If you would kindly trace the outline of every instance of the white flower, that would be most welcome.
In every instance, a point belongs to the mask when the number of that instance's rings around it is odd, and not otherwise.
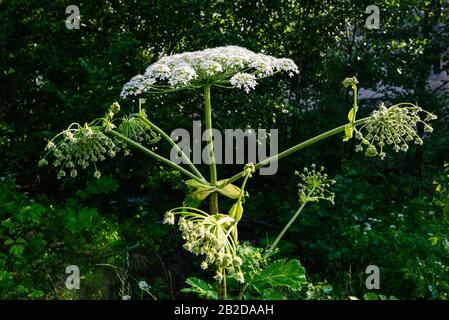
[[[148,290],[152,287],[145,281],[139,281],[138,285],[141,290]]]
[[[104,128],[105,126],[105,131],[109,132],[110,131],[116,128],[116,127],[113,123],[108,121],[109,122],[105,123]]]
[[[166,213],[164,219],[164,224],[169,224],[173,225],[175,222],[175,217],[173,213],[174,212],[169,211],[167,212]]]
[[[218,282],[222,282],[223,278],[223,276],[222,272],[218,271],[217,271],[214,277],[214,279],[218,281]]]
[[[257,84],[255,80],[255,76],[252,75],[247,73],[237,73],[230,79],[230,83],[231,85],[240,89],[244,89],[247,93],[252,89],[254,89]]]
[[[206,270],[208,268],[208,264],[207,261],[202,261],[200,267],[202,268],[200,269]]]
[[[92,129],[93,128],[88,127],[84,129],[84,135],[87,137],[92,137],[94,133]]]
[[[160,63],[156,63],[147,68],[145,75],[149,77],[149,78],[160,79],[166,79],[170,76],[171,71],[170,67],[165,64]]]
[[[179,229],[182,233],[182,238],[186,241],[183,246],[184,249],[196,255],[205,257],[201,263],[201,269],[206,269],[214,267],[218,269],[228,268],[230,276],[239,268],[242,263],[242,259],[237,256],[235,243],[233,240],[231,232],[235,226],[234,221],[229,215],[219,214],[210,215],[207,213],[198,209],[185,207],[180,207],[171,210],[165,214],[164,223],[175,224],[175,215],[181,215],[178,221],[178,225]],[[215,233],[208,230],[217,230]]]
[[[273,73],[274,71],[274,65],[271,63],[274,61],[267,56],[262,54],[258,54],[255,59],[251,64],[251,67],[255,68],[260,74],[262,76],[268,75]]]
[[[209,60],[207,60],[201,63],[201,68],[205,71],[207,75],[211,75],[215,74],[220,73],[223,71],[221,64],[215,61]]]
[[[56,148],[56,145],[51,141],[49,141],[46,147],[46,150],[51,150]]]
[[[130,95],[138,95],[147,91],[158,92],[164,92],[164,88],[168,90],[172,87],[185,89],[198,88],[203,86],[207,83],[213,85],[225,86],[229,84],[231,79],[238,74],[244,72],[252,76],[243,81],[238,81],[239,87],[248,92],[251,89],[256,85],[255,79],[262,77],[268,76],[281,71],[287,72],[291,77],[294,73],[298,73],[298,69],[294,62],[290,59],[285,58],[279,59],[268,55],[255,53],[247,49],[236,46],[227,46],[204,50],[171,55],[162,57],[156,62],[148,67],[143,75],[137,75],[124,85],[121,95],[124,98]]]
[[[134,77],[129,81],[129,82],[125,84],[120,95],[122,98],[126,98],[129,95],[138,95],[144,92],[150,88],[155,82],[156,84],[156,79],[154,78],[149,77],[145,75],[138,75]]]
[[[70,142],[76,142],[76,138],[75,140],[73,133],[69,130],[65,130],[64,133],[66,139]]]
[[[236,277],[238,281],[238,282],[243,283],[244,283],[244,276],[242,272],[240,270],[236,275]]]
[[[292,77],[294,73],[299,73],[298,67],[296,65],[293,61],[293,60],[285,58],[281,58],[283,59],[277,59],[275,64],[275,68],[280,71],[287,71],[290,77]]]
[[[170,79],[169,81],[170,85],[175,86],[179,84],[186,85],[191,80],[197,77],[197,75],[194,69],[188,65],[182,65],[177,67],[171,72]]]

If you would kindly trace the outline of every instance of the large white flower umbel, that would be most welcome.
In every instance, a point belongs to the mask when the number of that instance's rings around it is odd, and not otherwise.
[[[137,75],[124,85],[120,96],[124,98],[130,95],[139,95],[143,93],[159,93],[176,91],[184,89],[193,89],[200,88],[207,84],[213,86],[244,89],[247,93],[257,85],[257,80],[285,71],[291,76],[299,72],[297,66],[291,59],[283,58],[277,58],[267,55],[253,52],[247,49],[236,46],[227,46],[166,56],[148,67],[143,75]]]

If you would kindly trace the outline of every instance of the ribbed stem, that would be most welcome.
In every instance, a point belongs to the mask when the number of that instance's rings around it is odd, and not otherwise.
[[[214,151],[214,147],[212,127],[212,117],[210,89],[210,85],[206,84],[204,88],[205,104],[205,119],[207,139],[208,152],[210,167],[210,181],[212,185],[216,185],[217,181],[217,174],[215,158]],[[210,208],[211,214],[215,214],[219,212],[218,205],[218,192],[213,192],[210,197]]]

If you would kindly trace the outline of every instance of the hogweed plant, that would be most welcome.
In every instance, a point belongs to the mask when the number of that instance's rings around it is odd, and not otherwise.
[[[357,78],[348,78],[343,81],[343,86],[352,88],[354,101],[348,116],[347,123],[309,139],[258,163],[248,163],[241,171],[226,179],[219,179],[216,165],[214,147],[211,89],[236,89],[248,92],[254,89],[260,80],[285,71],[290,77],[300,72],[294,62],[286,58],[279,59],[268,55],[255,53],[241,47],[227,46],[166,56],[149,66],[143,74],[134,77],[124,86],[120,96],[125,99],[130,96],[139,96],[139,112],[118,118],[120,106],[116,101],[104,116],[83,125],[75,123],[49,141],[46,148],[48,153],[40,160],[40,165],[47,165],[50,153],[55,157],[51,165],[58,168],[58,177],[70,176],[75,177],[80,169],[93,168],[93,177],[98,178],[102,175],[97,164],[121,153],[128,157],[132,150],[137,150],[181,172],[188,178],[185,182],[190,191],[188,198],[200,201],[209,200],[208,208],[184,204],[165,213],[164,223],[177,226],[185,242],[183,247],[200,258],[200,268],[214,270],[218,293],[202,294],[209,298],[227,299],[227,279],[235,279],[242,285],[238,298],[244,298],[248,286],[253,286],[260,292],[263,280],[273,287],[282,283],[270,281],[272,273],[295,270],[298,282],[302,278],[298,274],[299,262],[278,260],[268,265],[268,261],[276,251],[277,244],[308,203],[323,200],[333,203],[335,195],[328,190],[335,181],[329,179],[323,168],[313,165],[299,173],[299,197],[300,207],[267,250],[263,252],[256,248],[249,249],[248,245],[239,242],[238,227],[244,213],[245,187],[256,170],[329,137],[344,133],[343,142],[356,137],[356,151],[365,151],[366,156],[377,156],[384,160],[388,146],[397,151],[407,151],[410,142],[422,145],[423,139],[415,132],[418,125],[423,125],[426,132],[432,132],[429,122],[437,117],[412,103],[402,103],[388,107],[383,104],[367,118],[357,119]],[[150,120],[142,105],[142,95],[171,93],[181,90],[202,90],[204,99],[204,122],[206,130],[209,171],[208,179],[199,171],[189,158],[166,133]],[[155,152],[153,146],[162,140],[170,144],[181,157],[186,168]],[[221,212],[219,204],[219,194],[235,201],[229,212]],[[213,287],[201,281],[202,290]],[[192,288],[199,283],[189,279]],[[241,179],[243,183],[239,186],[233,184]]]

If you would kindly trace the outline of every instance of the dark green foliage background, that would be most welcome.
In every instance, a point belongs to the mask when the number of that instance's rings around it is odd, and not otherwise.
[[[412,148],[408,154],[393,154],[385,161],[367,159],[354,153],[352,143],[342,143],[340,137],[335,137],[283,160],[276,176],[256,176],[248,185],[250,197],[246,204],[240,237],[258,246],[266,245],[298,207],[295,171],[313,162],[325,166],[337,178],[335,206],[323,204],[309,206],[281,243],[282,255],[300,260],[312,282],[332,285],[331,292],[316,298],[346,299],[350,296],[364,297],[365,292],[365,267],[372,263],[381,267],[381,289],[374,292],[401,298],[424,299],[447,299],[449,292],[448,172],[443,171],[444,162],[449,160],[448,94],[425,85],[431,69],[438,71],[440,59],[447,61],[449,15],[447,1],[376,1],[381,10],[381,29],[369,30],[364,27],[366,16],[365,9],[373,1],[259,1],[177,0],[155,1],[41,1],[5,0],[0,5],[0,299],[120,299],[124,292],[113,268],[98,265],[109,264],[129,270],[129,292],[133,298],[151,298],[138,290],[136,280],[147,280],[158,300],[191,297],[180,292],[188,275],[211,279],[211,274],[201,271],[194,259],[181,249],[181,239],[173,228],[161,225],[163,212],[182,202],[186,190],[179,174],[136,153],[130,158],[107,163],[102,169],[104,178],[92,182],[92,172],[85,172],[75,179],[58,181],[54,169],[36,167],[47,140],[74,121],[83,123],[103,114],[111,103],[118,100],[122,85],[161,55],[231,44],[295,60],[302,72],[292,79],[278,76],[260,83],[251,94],[214,90],[213,97],[214,125],[218,128],[279,128],[280,150],[344,123],[352,99],[340,83],[345,77],[356,75],[362,87],[384,92],[384,97],[362,100],[360,114],[367,115],[381,100],[389,103],[408,101],[416,103],[439,116],[434,133],[421,148]],[[167,132],[180,127],[191,128],[192,120],[200,119],[203,111],[201,93],[181,92],[175,94],[148,97],[145,105],[150,119]],[[70,264],[80,265],[82,277],[80,291],[65,290],[65,267]],[[71,4],[79,5],[82,25],[80,30],[67,30],[65,8]],[[220,165],[218,176],[223,178],[241,170],[241,166]],[[126,112],[136,109],[136,101],[119,101]],[[386,86],[401,87],[402,92],[385,91]],[[435,192],[433,181],[440,181],[439,192]],[[169,148],[161,145],[160,151],[168,155]],[[372,231],[364,231],[366,222],[372,225]],[[290,293],[290,299],[303,297]],[[348,32],[348,23],[355,28]]]

